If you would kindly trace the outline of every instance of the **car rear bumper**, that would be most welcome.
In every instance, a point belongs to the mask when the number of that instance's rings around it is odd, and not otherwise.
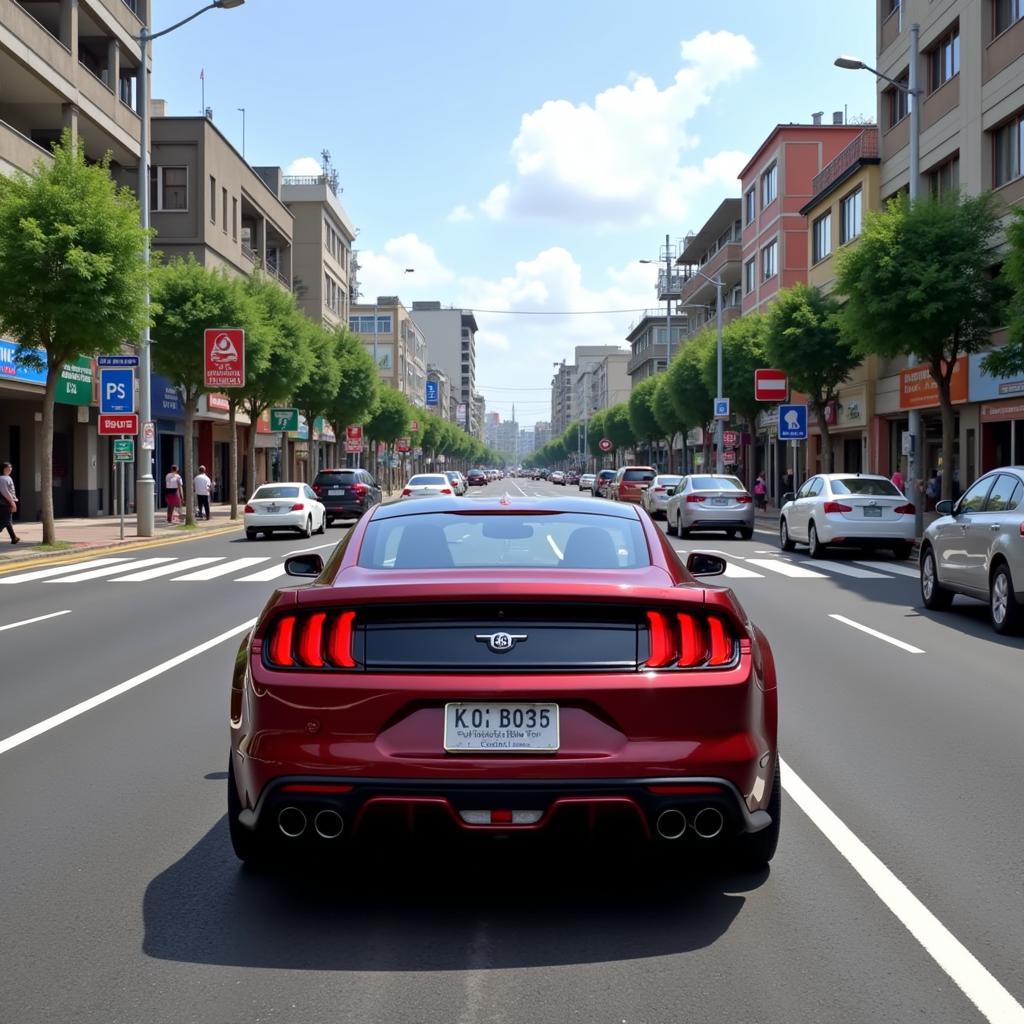
[[[244,515],[244,529],[283,529],[288,528],[301,530],[305,528],[307,519],[313,515],[311,510],[307,509],[300,512],[294,512],[274,514]]]
[[[355,516],[360,516],[373,505],[366,501],[348,500],[344,501],[320,499],[325,508],[326,515],[334,517]]]
[[[717,511],[702,508],[698,513],[687,509],[682,512],[682,524],[685,528],[696,529],[719,529],[754,528],[754,510],[752,504],[742,510],[730,509],[724,509]]]
[[[912,516],[903,517],[907,522],[870,523],[844,520],[838,516],[829,516],[815,523],[820,542],[832,544],[848,543],[852,546],[874,546],[883,547],[893,543],[912,543],[914,539],[914,520]]]

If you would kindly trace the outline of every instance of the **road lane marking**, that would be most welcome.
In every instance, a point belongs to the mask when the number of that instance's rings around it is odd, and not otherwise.
[[[70,609],[63,610],[0,626],[0,632],[8,630],[65,615],[71,613]]]
[[[727,561],[725,570],[723,574],[725,577],[741,579],[752,579],[754,578],[761,579],[765,578],[763,574],[758,573],[729,561]]]
[[[925,654],[924,650],[850,619],[842,615],[833,613],[828,616],[835,620],[913,654]]]
[[[825,579],[824,574],[813,571],[794,564],[773,559],[756,559],[744,559],[749,563],[790,578],[816,579]]]
[[[204,581],[213,579],[260,564],[268,560],[268,556],[259,556],[257,557],[242,557],[204,569],[174,577],[172,582],[185,581]]]
[[[0,579],[1,585],[15,584],[43,579],[68,573],[72,569],[79,569],[85,567],[96,567],[113,563],[124,563],[132,560],[128,558],[110,557],[97,559],[76,563],[72,567],[65,563],[60,566],[36,570]]]
[[[795,803],[939,966],[991,1024],[1024,1024],[1024,1008],[974,956],[808,786],[783,760],[783,787]]]
[[[257,620],[253,618],[159,664],[115,686],[0,741],[0,754],[5,753],[97,707],[201,654],[251,628]]]
[[[867,561],[857,561],[856,564],[872,569],[876,569],[891,573],[898,575],[919,579],[919,570],[907,567],[895,562]]]
[[[65,575],[58,578],[48,580],[49,583],[62,583],[86,581],[103,577],[110,576],[123,572],[127,567],[123,565],[116,565],[82,572],[78,572],[71,575]],[[146,559],[137,560],[133,562],[131,568],[137,569],[147,565],[177,561],[169,557],[155,557]]]
[[[891,579],[891,577],[884,574],[845,563],[820,561],[815,563],[818,568],[824,571],[859,579]]]
[[[203,556],[177,561],[169,565],[163,565],[127,575],[114,578],[111,582],[139,582],[146,581],[175,573],[179,571],[222,561],[224,556]]]
[[[236,582],[259,582],[271,580],[286,574],[286,569],[284,563],[280,563],[267,569],[245,576],[239,578]]]

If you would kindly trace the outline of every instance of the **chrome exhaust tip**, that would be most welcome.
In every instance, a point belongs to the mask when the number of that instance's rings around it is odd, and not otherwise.
[[[664,839],[673,840],[681,838],[686,830],[687,822],[685,814],[677,809],[667,809],[659,814],[656,823],[656,829],[659,836]]]
[[[325,840],[332,840],[338,838],[344,830],[344,818],[334,810],[322,810],[315,815],[313,823],[316,834]]]
[[[277,818],[278,829],[284,836],[291,839],[298,838],[306,830],[307,820],[305,813],[297,807],[287,806],[280,811]]]
[[[713,807],[706,807],[699,811],[693,820],[693,829],[699,837],[706,840],[716,838],[722,831],[724,827],[724,817],[718,809]]]

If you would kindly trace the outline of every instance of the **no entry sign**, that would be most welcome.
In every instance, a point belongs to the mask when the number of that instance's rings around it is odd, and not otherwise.
[[[788,398],[789,388],[787,374],[783,370],[762,368],[755,370],[755,400],[767,402],[783,402]]]
[[[244,341],[244,329],[206,329],[204,333],[204,387],[217,389],[245,387]]]

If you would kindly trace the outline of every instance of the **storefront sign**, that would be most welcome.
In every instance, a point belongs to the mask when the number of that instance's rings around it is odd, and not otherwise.
[[[989,353],[978,353],[970,356],[969,377],[969,395],[971,401],[984,401],[1019,395],[1024,396],[1024,375],[1014,375],[1010,377],[993,377],[983,371],[982,364]]]
[[[906,409],[938,407],[939,403],[938,387],[932,377],[928,366],[918,366],[900,371],[900,409]],[[950,396],[953,404],[968,401],[968,375],[965,358],[960,358],[955,365],[950,382]]]
[[[182,419],[184,414],[180,394],[176,386],[166,379],[158,375],[153,375],[151,386],[151,405],[152,413],[155,418]]]
[[[314,424],[316,435],[320,440],[330,443],[336,442],[336,436],[333,428],[322,416],[315,419]]]
[[[93,362],[91,358],[82,357],[64,366],[58,381],[54,400],[59,404],[82,406],[89,406],[93,399]]]
[[[219,393],[212,393],[207,396],[207,407],[209,411],[226,412],[230,412],[230,401],[227,395]]]
[[[1024,420],[1024,398],[1020,398],[982,404],[980,408],[980,419],[982,423],[1020,420]]]
[[[244,333],[243,329],[210,329],[204,330],[204,387],[240,388],[245,386]]]

